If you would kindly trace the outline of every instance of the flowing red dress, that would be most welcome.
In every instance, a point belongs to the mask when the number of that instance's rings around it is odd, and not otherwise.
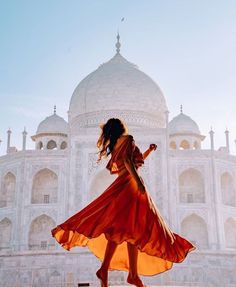
[[[51,231],[53,236],[68,252],[72,247],[79,246],[86,246],[101,260],[103,261],[107,242],[109,240],[116,242],[118,246],[114,254],[109,267],[110,270],[129,270],[129,264],[127,248],[127,242],[136,245],[138,249],[138,274],[143,275],[154,275],[165,271],[171,268],[173,264],[182,262],[190,251],[192,251],[197,248],[186,239],[175,233],[168,227],[147,191],[143,193],[139,190],[136,182],[127,170],[122,175],[117,177],[114,181],[101,195],[80,211],[61,224],[57,226]],[[131,135],[127,135],[118,147],[113,150],[111,158],[106,166],[112,174],[125,169],[124,158],[131,157],[137,169],[144,163],[142,154],[136,145]]]

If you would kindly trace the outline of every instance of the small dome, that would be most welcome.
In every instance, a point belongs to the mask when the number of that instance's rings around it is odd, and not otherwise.
[[[68,123],[61,117],[54,113],[54,114],[50,116],[45,118],[38,126],[36,134],[49,133],[58,133],[67,134],[68,132]]]
[[[169,134],[171,135],[181,133],[181,134],[185,133],[188,134],[196,134],[200,135],[200,131],[198,126],[195,121],[190,118],[190,117],[186,115],[181,112],[178,116],[174,117],[169,123]]]

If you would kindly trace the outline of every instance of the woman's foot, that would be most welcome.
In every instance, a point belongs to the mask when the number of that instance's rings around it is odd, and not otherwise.
[[[96,277],[97,275],[98,279],[100,279],[101,287],[108,287],[108,270],[106,270],[101,268],[96,272]]]
[[[134,285],[138,287],[146,287],[142,282],[138,275],[133,276],[132,277],[130,273],[127,278],[127,282],[130,284]]]

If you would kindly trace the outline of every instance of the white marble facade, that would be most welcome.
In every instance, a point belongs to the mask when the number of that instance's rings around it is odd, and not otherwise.
[[[148,285],[217,286],[232,287],[236,285],[236,157],[229,153],[228,135],[226,131],[226,146],[218,150],[214,150],[214,133],[210,132],[211,148],[202,150],[201,143],[205,138],[200,132],[198,125],[188,116],[182,112],[169,122],[165,98],[156,83],[134,65],[121,56],[119,38],[116,45],[117,51],[115,56],[81,81],[74,92],[70,103],[68,123],[55,112],[39,124],[36,134],[31,137],[35,142],[35,150],[25,150],[17,151],[11,144],[8,131],[8,153],[0,158],[0,287],[28,286],[44,287],[55,286],[75,286],[79,282],[88,282],[93,285],[99,285],[94,274],[100,263],[86,248],[74,248],[69,252],[60,247],[51,236],[50,230],[76,212],[101,193],[114,179],[105,168],[106,161],[97,165],[96,143],[99,133],[99,125],[111,117],[119,117],[127,123],[129,130],[142,150],[148,147],[150,143],[157,143],[158,149],[146,161],[141,171],[148,189],[162,214],[172,229],[195,243],[198,249],[188,255],[186,260],[180,264],[175,264],[171,270],[157,276],[143,278]],[[112,271],[110,275],[111,284],[125,284],[126,273]]]

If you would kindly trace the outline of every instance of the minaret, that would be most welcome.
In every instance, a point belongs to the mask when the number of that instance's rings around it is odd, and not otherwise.
[[[10,127],[7,132],[8,136],[7,137],[7,154],[9,151],[10,145],[11,135],[12,131],[11,133]]]
[[[54,115],[56,115],[56,105],[54,105]]]
[[[120,53],[120,49],[121,45],[119,39],[120,41],[120,36],[118,31],[117,37],[117,41],[115,47],[116,45],[116,51],[118,55]]]
[[[226,144],[227,152],[230,152],[229,145],[229,132],[226,128],[225,132],[226,140]]]
[[[170,176],[170,169],[169,150],[169,141],[170,143],[169,136],[169,111],[167,110],[165,111],[166,129],[166,149],[165,153],[166,157],[166,178],[167,194],[165,198],[165,199],[167,202],[167,210],[165,215],[167,219],[168,218],[170,226],[171,225],[173,225],[174,218],[173,217],[173,212],[171,212],[171,203],[172,201],[170,189],[170,181],[171,183]]]
[[[214,150],[214,131],[212,130],[212,126],[211,129],[209,133],[210,135],[211,149],[213,152]]]
[[[27,133],[25,128],[24,126],[24,131],[22,133],[23,137],[22,150],[25,151],[26,149],[26,139]]]
[[[180,108],[180,113],[183,114],[183,107],[181,103]]]

